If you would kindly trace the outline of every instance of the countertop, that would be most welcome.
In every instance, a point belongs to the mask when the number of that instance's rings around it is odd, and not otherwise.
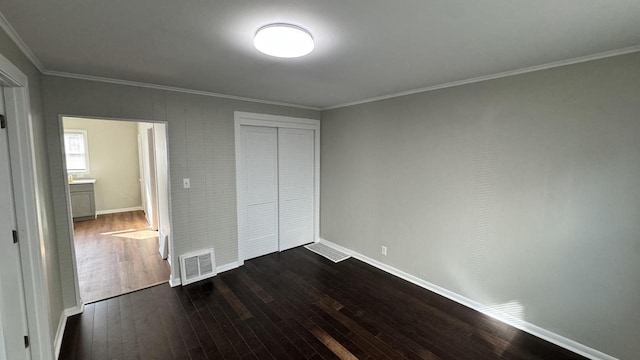
[[[88,179],[74,179],[73,182],[68,183],[71,185],[78,184],[94,184],[96,181],[96,179],[90,179],[86,178]]]

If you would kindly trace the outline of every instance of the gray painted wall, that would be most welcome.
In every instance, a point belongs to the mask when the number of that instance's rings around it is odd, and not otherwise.
[[[640,331],[640,220],[640,53],[606,59],[322,112],[321,237],[487,305],[511,304],[529,322],[609,354],[626,359],[636,358],[640,351],[637,335]],[[388,245],[388,257],[380,256],[381,245]]]
[[[167,121],[171,197],[172,205],[174,253],[172,272],[178,277],[178,256],[186,252],[214,246],[218,266],[237,261],[237,242],[234,137],[234,111],[242,111],[319,119],[320,113],[316,111],[143,88],[49,76],[43,76],[44,101],[49,151],[49,162],[54,200],[65,307],[74,306],[76,301],[73,280],[72,256],[68,220],[66,216],[67,202],[64,185],[66,178],[62,163],[59,114],[86,117],[106,117],[139,120]],[[182,188],[182,178],[191,178],[191,188],[187,190]]]
[[[38,70],[7,35],[4,31],[0,31],[0,53],[28,76],[32,123],[33,141],[35,162],[36,190],[37,201],[40,205],[41,233],[44,246],[44,262],[49,300],[51,334],[54,338],[63,308],[63,301],[59,262],[55,228],[55,223],[52,194],[49,181],[48,156],[46,142],[46,135],[43,115],[41,85],[41,75]]]

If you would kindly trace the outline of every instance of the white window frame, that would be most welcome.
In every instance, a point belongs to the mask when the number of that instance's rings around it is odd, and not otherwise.
[[[90,161],[88,141],[88,135],[87,130],[81,129],[64,129],[64,134],[63,140],[64,142],[65,160],[66,167],[68,167],[67,155],[66,140],[64,138],[68,134],[81,134],[84,139],[84,146],[85,166],[85,170],[66,169],[67,173],[74,174],[90,174]]]

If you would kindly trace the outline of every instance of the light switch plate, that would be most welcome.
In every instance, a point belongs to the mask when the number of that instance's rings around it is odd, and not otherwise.
[[[184,178],[183,181],[183,188],[185,189],[189,189],[190,187],[190,179],[188,178]]]

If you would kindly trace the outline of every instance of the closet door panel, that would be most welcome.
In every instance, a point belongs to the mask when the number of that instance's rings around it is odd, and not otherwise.
[[[314,159],[315,139],[313,130],[279,128],[278,132],[279,214],[279,250],[281,251],[309,243],[314,242]]]
[[[277,129],[268,127],[242,126],[243,145],[244,149],[242,164],[244,177],[243,181],[244,203],[243,209],[245,222],[244,227],[243,258],[248,259],[278,251],[278,154]]]

